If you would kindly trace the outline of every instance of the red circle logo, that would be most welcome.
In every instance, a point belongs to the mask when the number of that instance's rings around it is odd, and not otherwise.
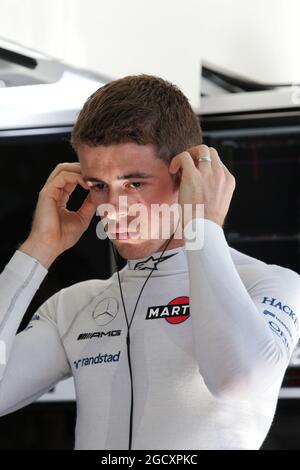
[[[166,321],[173,324],[177,324],[181,323],[185,321],[189,318],[189,313],[188,315],[184,314],[186,315],[180,315],[172,316],[165,318]],[[185,296],[180,296],[182,297],[178,297],[170,301],[168,305],[189,305],[189,297]]]

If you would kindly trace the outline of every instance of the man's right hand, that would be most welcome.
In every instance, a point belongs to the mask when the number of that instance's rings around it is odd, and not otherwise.
[[[71,211],[66,208],[67,203],[71,194],[78,184],[88,191],[89,187],[82,178],[81,174],[80,163],[75,162],[73,163],[59,163],[48,178],[44,186],[39,193],[38,202],[34,213],[31,231],[27,239],[18,249],[31,256],[37,259],[42,265],[48,269],[52,263],[61,253],[75,245],[89,225],[97,207],[93,204],[89,193],[78,211]]]

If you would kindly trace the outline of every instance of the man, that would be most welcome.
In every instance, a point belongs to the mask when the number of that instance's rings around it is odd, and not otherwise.
[[[224,165],[215,149],[203,145],[199,123],[186,98],[177,87],[160,78],[148,75],[125,77],[110,83],[95,92],[85,103],[73,130],[71,142],[79,157],[79,163],[62,163],[54,169],[40,193],[30,234],[7,265],[0,278],[1,320],[0,338],[6,349],[6,363],[1,365],[0,412],[6,414],[32,402],[62,379],[74,376],[77,400],[76,449],[259,449],[271,425],[282,380],[293,349],[299,339],[300,277],[292,270],[260,261],[228,246],[222,228],[235,187],[235,179]],[[118,251],[127,261],[127,265],[108,280],[89,280],[58,291],[39,308],[26,330],[15,336],[20,322],[33,296],[54,260],[63,252],[74,245],[87,228],[96,210],[105,204],[107,224],[104,229]],[[182,210],[181,217],[172,219],[160,215],[149,237],[149,209],[162,202],[170,206],[177,203]],[[70,195],[78,184],[90,191],[78,212],[69,212],[66,206]],[[143,224],[136,227],[130,210],[136,204],[148,210]],[[194,245],[186,245],[193,227],[197,228]],[[127,205],[122,213],[119,202],[121,197],[126,197]],[[162,236],[162,225],[170,228],[170,236]],[[181,226],[181,238],[175,236]],[[198,207],[205,208],[199,216]]]

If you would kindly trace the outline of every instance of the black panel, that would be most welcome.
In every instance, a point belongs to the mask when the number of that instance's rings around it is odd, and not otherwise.
[[[66,450],[74,448],[74,434],[76,418],[76,406],[75,402],[43,402],[30,405],[9,415],[0,418],[0,450]]]
[[[300,417],[300,400],[288,398],[279,400],[274,420],[268,435],[261,448],[263,450],[300,450],[300,433],[299,429]]]
[[[39,193],[50,173],[58,163],[77,161],[77,158],[69,143],[69,134],[45,134],[45,135],[0,139],[0,172],[1,176],[0,195],[1,206],[0,211],[0,272],[1,272],[21,242],[25,240],[29,233],[33,214]],[[100,219],[95,215],[88,229],[75,246],[61,255],[51,266],[47,275],[32,301],[22,323],[21,329],[26,325],[33,314],[40,305],[54,293],[65,287],[84,280],[97,278],[104,279],[111,275],[110,269],[108,240],[99,240],[96,235],[96,226]],[[77,186],[69,201],[68,208],[76,211],[82,203],[87,193],[83,188]]]

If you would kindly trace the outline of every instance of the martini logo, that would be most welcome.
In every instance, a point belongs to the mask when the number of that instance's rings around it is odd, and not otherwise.
[[[189,307],[189,297],[185,296],[180,296],[170,301],[168,305],[157,306],[153,306],[148,308],[146,318],[147,320],[154,319],[160,319],[164,318],[168,323],[174,324],[178,324],[183,322],[188,319],[190,314]]]

